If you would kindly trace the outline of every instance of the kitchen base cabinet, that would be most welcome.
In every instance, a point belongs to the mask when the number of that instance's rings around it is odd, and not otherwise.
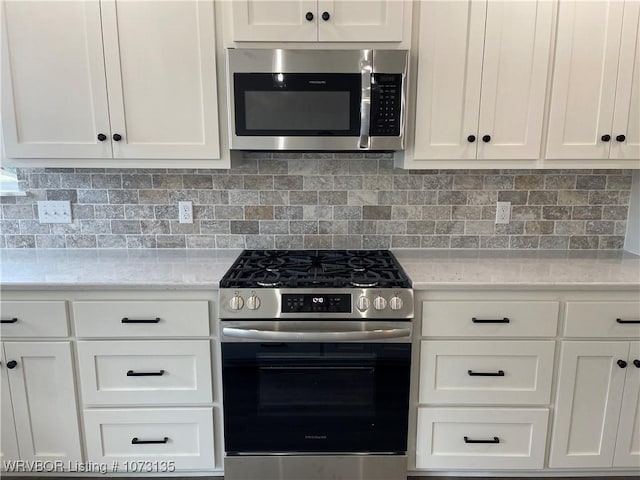
[[[9,440],[7,451],[2,453],[9,459],[19,452],[19,459],[25,461],[39,460],[44,461],[78,462],[82,460],[70,342],[5,342],[2,366],[2,376],[7,377],[11,401],[5,405],[7,383],[3,378],[2,431],[3,449],[5,437],[11,438],[12,427],[5,425],[14,419],[18,449],[17,453]],[[12,406],[12,419],[8,410]]]
[[[167,473],[176,470],[210,470],[214,468],[214,429],[212,408],[173,408],[169,409],[89,409],[84,412],[88,461],[117,466],[117,470],[129,473]]]
[[[4,461],[9,460],[19,460],[19,454],[17,436],[15,424],[13,416],[13,410],[9,388],[8,371],[6,364],[6,360],[0,347],[0,356],[1,360],[0,369],[0,459]]]
[[[494,409],[430,408],[420,408],[418,412],[418,430],[416,450],[416,468],[475,469],[540,469],[544,467],[544,459],[548,417],[549,413],[548,409],[512,409],[498,408]]]
[[[640,366],[640,343],[613,341],[604,342],[592,341],[568,341],[563,344],[559,367],[558,394],[550,457],[550,467],[605,468],[614,466],[627,467],[640,467],[640,460],[638,412],[638,387],[640,375],[640,367],[635,365],[636,360]]]

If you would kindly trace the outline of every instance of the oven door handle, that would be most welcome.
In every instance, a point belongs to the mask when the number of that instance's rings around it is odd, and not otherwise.
[[[407,328],[385,329],[365,331],[323,332],[272,331],[229,327],[225,327],[222,329],[224,337],[225,336],[249,340],[268,341],[280,341],[331,342],[353,341],[372,340],[379,340],[408,337],[411,337],[411,329]]]

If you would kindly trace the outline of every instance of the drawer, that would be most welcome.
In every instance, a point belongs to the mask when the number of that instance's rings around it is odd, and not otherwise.
[[[120,471],[131,473],[147,472],[147,470],[134,471],[136,465],[145,466],[139,462],[161,462],[152,472],[163,473],[162,467],[168,462],[174,462],[175,470],[202,470],[214,468],[214,441],[212,408],[168,408],[164,409],[84,409],[85,433],[88,462],[105,463],[111,466],[118,462]]]
[[[105,404],[150,404],[207,403],[212,401],[210,341],[206,340],[174,340],[168,341],[147,340],[143,341],[78,341],[79,371],[83,403],[100,405]]]
[[[545,444],[549,411],[545,409],[517,409],[513,408],[479,409],[449,408],[419,408],[416,451],[416,467],[420,469],[427,468],[466,469],[541,469],[544,465]]]
[[[622,337],[633,338],[640,337],[640,302],[566,302],[566,319],[564,335],[568,337]]]
[[[559,307],[559,303],[551,301],[458,301],[454,302],[426,301],[422,303],[422,336],[448,336],[455,337],[459,336],[480,337],[549,337],[556,336]]]
[[[66,305],[64,301],[3,301],[0,306],[2,323],[0,325],[0,335],[5,338],[22,337],[67,337],[69,332],[68,327]]]
[[[486,404],[548,404],[550,400],[555,348],[555,341],[422,341],[421,348],[419,402],[426,403]]]
[[[74,320],[77,337],[138,337],[161,336],[181,337],[192,336],[209,336],[209,326],[208,301],[82,301],[73,303]]]

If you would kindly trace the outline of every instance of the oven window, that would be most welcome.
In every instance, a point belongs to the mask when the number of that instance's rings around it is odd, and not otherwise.
[[[287,74],[235,73],[234,81],[235,130],[237,135],[248,136],[270,135],[287,136],[322,135],[333,136],[355,136],[359,135],[360,114],[361,78],[359,74]]]
[[[269,363],[286,363],[284,364],[259,367],[258,400],[257,410],[259,415],[273,416],[299,414],[318,416],[335,415],[343,416],[354,415],[373,415],[375,408],[375,366],[337,366],[333,365],[315,366],[308,364],[309,358],[280,357],[276,359],[270,356]],[[355,358],[343,357],[341,358],[331,358],[332,362],[341,362],[347,365],[354,362]],[[357,361],[374,365],[375,357],[367,359],[360,357]],[[316,362],[322,364],[322,358],[316,358]],[[258,358],[258,364],[262,363],[263,359]],[[338,390],[337,385],[341,386]]]

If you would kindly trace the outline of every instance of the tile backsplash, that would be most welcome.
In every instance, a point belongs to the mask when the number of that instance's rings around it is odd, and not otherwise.
[[[632,179],[630,170],[430,170],[410,171],[394,168],[391,154],[258,153],[247,153],[232,162],[231,170],[155,169],[89,169],[73,168],[18,169],[18,177],[25,197],[2,197],[0,246],[4,248],[222,248],[296,249],[355,248],[616,249],[623,248]],[[38,224],[38,200],[71,200],[73,224]],[[511,223],[494,225],[496,201],[512,202]],[[195,222],[191,225],[178,223],[178,201],[193,201]]]

